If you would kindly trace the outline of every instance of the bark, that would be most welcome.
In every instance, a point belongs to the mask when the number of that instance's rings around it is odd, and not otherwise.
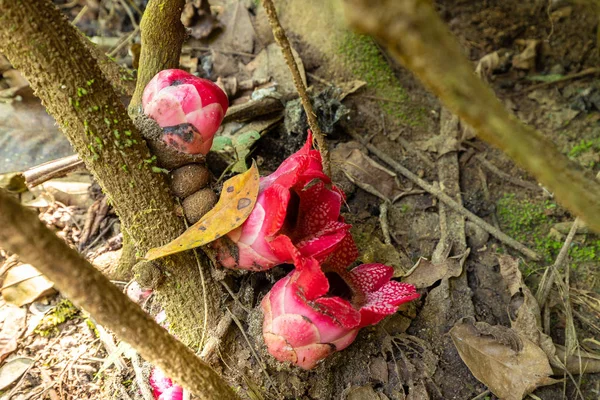
[[[144,255],[149,248],[163,245],[181,234],[185,229],[184,221],[175,215],[175,203],[170,194],[165,175],[156,168],[151,154],[140,134],[130,119],[116,92],[102,74],[95,60],[86,48],[77,31],[48,0],[25,1],[21,0],[0,0],[0,50],[25,76],[40,99],[101,186],[120,217],[124,234],[134,246],[138,255]],[[206,262],[199,266],[190,252],[164,259],[160,269],[168,277],[157,292],[172,324],[172,329],[186,344],[200,345],[203,330],[197,326],[204,321],[209,324],[214,323],[219,303],[218,285],[211,284]],[[205,268],[204,275],[208,281],[204,283],[198,268]],[[203,284],[209,288],[208,293],[202,291]]]
[[[186,31],[181,21],[181,14],[186,0],[159,1],[155,0],[149,2],[145,10],[140,24],[141,34],[141,41],[140,68],[138,72],[136,89],[129,107],[129,111],[132,116],[142,112],[141,103],[143,91],[148,82],[161,70],[173,68],[178,68],[182,45],[186,35]]]
[[[79,307],[83,308],[100,324],[112,330],[118,337],[131,345],[147,360],[164,371],[167,375],[203,399],[233,399],[238,398],[222,378],[187,347],[172,336],[137,305],[130,300],[100,272],[45,226],[31,210],[27,210],[5,192],[0,189],[0,245],[6,250],[18,254],[21,260],[35,266],[54,283],[56,287]]]
[[[595,231],[600,232],[600,185],[582,171],[576,164],[560,153],[553,143],[535,130],[523,124],[507,112],[490,88],[474,75],[471,64],[462,53],[460,46],[438,16],[429,0],[345,0],[346,13],[351,23],[358,29],[373,36],[388,48],[393,57],[413,72],[450,110],[475,129],[482,138],[501,149],[535,177],[550,190],[554,192],[559,202],[582,219]]]

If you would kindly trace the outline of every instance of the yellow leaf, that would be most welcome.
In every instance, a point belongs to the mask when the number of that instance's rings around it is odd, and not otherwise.
[[[204,217],[188,229],[180,236],[164,246],[150,249],[144,259],[152,260],[207,244],[219,238],[243,224],[253,209],[258,196],[259,184],[259,175],[257,167],[254,163],[247,172],[234,176],[225,182],[218,202],[212,210],[207,213]]]

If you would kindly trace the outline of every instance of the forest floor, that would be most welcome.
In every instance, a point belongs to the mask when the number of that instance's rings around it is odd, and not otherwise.
[[[533,399],[600,399],[600,238],[580,225],[570,243],[566,238],[575,218],[543,187],[498,150],[476,138],[472,130],[453,118],[412,76],[369,39],[347,31],[339,8],[317,0],[299,2],[277,1],[280,18],[298,55],[332,154],[333,181],[347,193],[347,203],[343,215],[352,226],[362,262],[382,262],[394,267],[396,277],[416,285],[422,297],[375,327],[363,329],[354,344],[307,372],[280,364],[269,356],[262,341],[260,299],[289,268],[280,266],[269,272],[226,278],[247,312],[230,328],[213,366],[250,399],[497,399],[488,386],[502,386],[514,394],[531,383]],[[436,7],[480,75],[515,116],[543,133],[566,155],[593,174],[600,172],[600,102],[598,16],[592,7],[568,2],[437,0]],[[132,351],[59,294],[37,271],[0,250],[0,276],[3,280],[0,304],[0,399],[142,399],[149,367]],[[202,1],[193,1],[183,18],[192,35],[184,46],[180,67],[204,77],[239,82],[254,80],[250,88],[229,92],[231,104],[243,104],[262,96],[294,97],[295,90],[260,6],[255,1],[210,1],[216,19],[203,12]],[[100,267],[109,270],[119,256],[119,221],[87,172],[79,171],[51,181],[20,195],[23,203],[38,210],[43,221]],[[5,185],[13,173],[70,154],[71,150],[18,73],[0,55],[0,184]],[[219,133],[226,145],[209,155],[207,164],[217,180],[245,169],[244,156],[255,159],[263,176],[269,173],[305,142],[307,125],[298,100],[291,99],[282,111],[242,123],[228,122]],[[57,1],[66,15],[121,63],[131,67],[136,60],[137,28],[143,1]],[[442,188],[466,209],[540,255],[536,262],[459,214],[364,147],[368,142],[426,181]],[[551,338],[561,361],[566,353],[574,356],[569,375],[555,369],[554,384],[543,386],[539,364],[549,361],[544,333]],[[509,362],[513,349],[500,339],[508,334],[532,341],[539,352],[515,365]],[[556,264],[556,283],[546,296],[540,296],[544,273]],[[472,320],[487,323],[488,329],[469,334],[452,328],[469,326]],[[252,130],[261,134],[252,140],[236,140]],[[556,260],[567,240],[568,258]],[[596,373],[577,374],[583,364]],[[498,376],[485,376],[490,364]],[[152,310],[152,297],[143,304]]]

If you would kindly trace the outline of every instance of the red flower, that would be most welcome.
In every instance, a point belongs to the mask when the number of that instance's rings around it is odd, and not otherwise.
[[[414,286],[390,280],[393,273],[393,268],[382,264],[363,264],[349,271],[334,264],[327,264],[324,273],[318,262],[313,258],[304,258],[297,251],[294,256],[295,270],[275,284],[269,293],[263,298],[261,305],[264,313],[263,334],[269,353],[281,361],[288,361],[304,369],[310,369],[333,352],[342,350],[353,342],[360,328],[380,322],[383,318],[396,312],[399,305],[419,297]]]
[[[339,214],[344,197],[343,192],[334,186],[330,188],[325,186],[331,181],[323,172],[320,153],[312,148],[312,135],[309,130],[308,139],[303,148],[285,160],[275,172],[268,176],[261,178],[258,199],[253,211],[243,225],[229,233],[226,238],[220,239],[212,244],[218,251],[218,259],[224,267],[259,271],[269,269],[276,265],[293,261],[287,245],[282,245],[280,238],[288,238],[302,255],[324,261],[346,237],[350,237],[349,226]],[[357,252],[354,246],[351,251]]]
[[[153,395],[156,400],[183,400],[183,388],[178,385],[173,383],[171,379],[165,376],[164,372],[160,369],[155,367],[151,373],[149,382],[153,390]]]
[[[178,69],[170,69],[159,72],[148,84],[144,90],[142,101],[144,113],[158,123],[163,129],[163,141],[183,152],[191,154],[207,154],[211,148],[214,135],[218,129],[228,108],[228,100],[226,94],[214,83],[208,80],[200,78]]]

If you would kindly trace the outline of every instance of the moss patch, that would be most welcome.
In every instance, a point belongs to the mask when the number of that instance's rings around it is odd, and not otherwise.
[[[59,325],[78,316],[79,311],[68,299],[62,299],[48,314],[44,316],[40,323],[34,332],[42,336],[47,336],[57,334]]]
[[[344,56],[344,62],[349,71],[357,78],[367,82],[368,87],[373,89],[379,97],[393,101],[382,101],[382,109],[391,117],[403,123],[413,126],[423,124],[424,110],[415,109],[410,103],[407,92],[401,85],[390,66],[372,39],[367,36],[346,32],[340,44],[339,52]]]
[[[528,200],[517,199],[514,194],[509,194],[500,199],[497,204],[497,213],[501,229],[510,236],[534,249],[541,254],[543,258],[541,265],[548,265],[554,262],[563,244],[563,240],[557,240],[549,235],[551,226],[560,221],[551,215],[551,211],[558,206],[553,202],[548,200],[539,202]],[[600,260],[600,240],[596,239],[590,240],[586,239],[582,241],[577,239],[573,241],[569,253],[572,268],[576,268],[582,264]],[[525,274],[533,273],[532,269],[526,267]]]

